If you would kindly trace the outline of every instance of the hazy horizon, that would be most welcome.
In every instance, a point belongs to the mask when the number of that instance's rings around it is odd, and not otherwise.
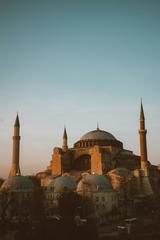
[[[160,126],[160,114],[159,110],[160,100],[160,50],[159,46],[160,38],[160,2],[155,0],[150,1],[110,0],[105,1],[83,0],[24,1],[6,1],[0,0],[0,150],[0,177],[7,177],[10,169],[12,157],[12,143],[13,127],[17,110],[19,114],[21,127],[21,141],[20,164],[22,174],[35,174],[39,171],[45,170],[51,159],[54,146],[61,146],[64,124],[67,128],[68,138],[70,148],[84,133],[95,129],[98,121],[101,129],[111,133],[119,140],[123,142],[125,148],[139,155],[139,136],[138,132],[139,126],[140,98],[143,98],[146,123],[149,161],[153,164],[159,164]]]

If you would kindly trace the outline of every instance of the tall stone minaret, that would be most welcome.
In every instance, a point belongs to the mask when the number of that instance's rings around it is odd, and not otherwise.
[[[9,177],[18,175],[22,174],[20,172],[19,162],[19,158],[20,144],[20,126],[18,114],[17,115],[14,126],[13,144],[12,160],[12,164],[10,172]]]
[[[147,148],[147,143],[146,138],[147,130],[145,128],[145,119],[143,107],[142,101],[141,101],[140,118],[140,128],[139,132],[140,138],[140,149],[141,165],[141,170],[143,170],[146,176],[147,174],[148,176],[148,165]]]
[[[66,127],[64,127],[63,140],[62,148],[65,152],[68,148],[67,141],[68,138],[67,135]]]

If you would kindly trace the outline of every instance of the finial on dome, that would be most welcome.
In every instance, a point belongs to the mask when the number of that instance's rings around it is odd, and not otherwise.
[[[100,130],[98,121],[97,124],[97,130]]]

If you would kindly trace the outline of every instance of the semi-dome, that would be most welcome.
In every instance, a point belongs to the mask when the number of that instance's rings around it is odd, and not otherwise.
[[[74,180],[67,176],[62,176],[60,177],[59,177],[51,181],[52,182],[48,185],[47,189],[49,190],[53,190],[57,193],[65,191],[73,191],[76,187],[76,182]]]
[[[91,175],[87,175],[83,176],[79,183],[78,182],[77,188],[77,192],[92,191],[109,191],[113,190],[112,187],[110,180],[106,176],[102,175],[94,174],[89,174]]]
[[[12,176],[14,177],[10,177],[4,181],[1,187],[1,190],[9,190],[13,191],[28,190],[32,190],[34,187],[34,185],[32,181],[26,176]]]
[[[111,134],[110,133],[103,130],[97,129],[98,130],[94,130],[87,133],[83,135],[80,139],[81,140],[116,140],[116,138]]]

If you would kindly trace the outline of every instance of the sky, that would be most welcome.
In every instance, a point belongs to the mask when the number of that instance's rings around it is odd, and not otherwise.
[[[69,147],[87,132],[95,129],[98,121],[100,128],[111,133],[124,144],[124,148],[132,150],[135,154],[139,154],[139,138],[138,134],[139,124],[140,98],[143,100],[146,122],[149,161],[154,164],[160,164],[160,120],[160,113],[159,109],[160,103],[160,19],[160,1],[152,0],[84,0],[54,0],[50,1],[32,0],[0,0],[0,177],[7,177],[10,169],[12,157],[12,144],[13,126],[18,110],[21,127],[21,140],[20,163],[22,175],[35,174],[39,171],[45,170],[50,161],[54,146],[62,146],[62,137],[64,124],[67,128]]]

